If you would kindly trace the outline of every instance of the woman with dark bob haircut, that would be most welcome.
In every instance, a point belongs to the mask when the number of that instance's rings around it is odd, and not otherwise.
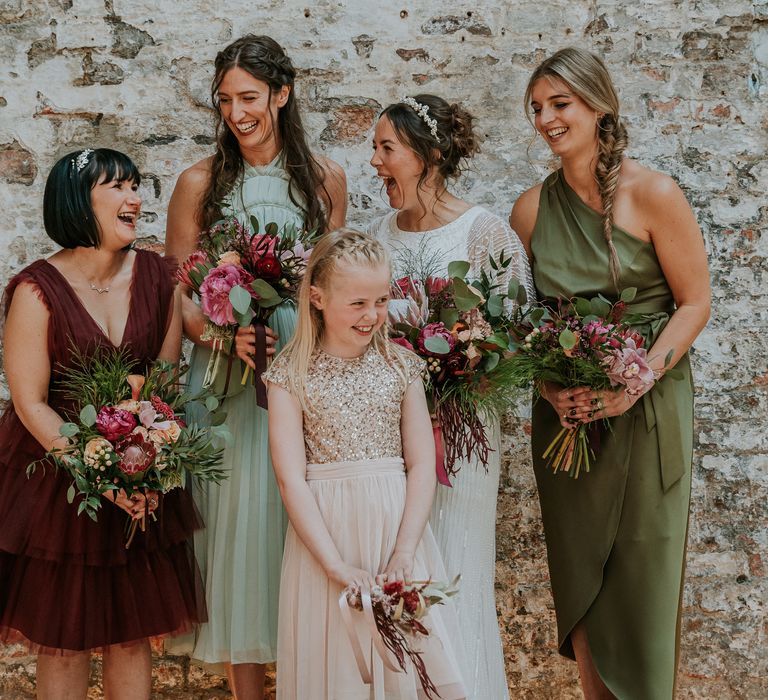
[[[182,632],[206,618],[199,576],[189,549],[193,531],[201,525],[190,496],[179,488],[166,495],[111,493],[96,522],[77,514],[77,505],[66,501],[70,476],[47,463],[27,477],[27,467],[53,448],[64,448],[68,440],[58,434],[66,412],[73,408],[62,392],[61,380],[77,355],[88,358],[103,350],[122,349],[142,373],[156,358],[177,362],[180,352],[181,316],[170,268],[158,254],[132,249],[141,204],[138,169],[126,155],[110,149],[86,149],[68,154],[53,167],[46,184],[43,207],[46,232],[64,249],[23,269],[8,283],[3,300],[4,367],[11,399],[0,420],[0,642],[25,641],[37,654],[37,695],[45,699],[87,697],[91,651],[103,651],[103,686],[110,698],[150,698],[151,655],[148,637]],[[126,550],[124,532],[126,513],[135,520],[160,507],[162,516]]]
[[[312,152],[308,144],[295,91],[296,68],[281,46],[269,36],[243,35],[216,55],[212,85],[216,143],[216,151],[180,174],[169,206],[166,241],[168,253],[182,260],[196,248],[200,231],[224,216],[236,216],[246,225],[253,215],[263,227],[265,223],[328,231],[344,225],[346,206],[346,185],[343,170],[335,163]],[[287,522],[269,457],[267,413],[257,406],[253,387],[242,388],[236,377],[229,382],[227,421],[235,440],[225,450],[224,464],[231,477],[218,485],[206,485],[194,494],[207,526],[194,542],[205,580],[210,622],[200,628],[193,645],[172,645],[176,652],[186,651],[202,662],[226,666],[232,691],[238,700],[263,697],[264,664],[276,660],[278,593],[283,546]],[[183,297],[184,331],[195,345],[191,360],[190,387],[200,387],[208,361],[210,343],[200,339],[205,317],[191,298]],[[297,313],[291,304],[283,304],[273,313],[268,330],[269,352],[291,338]],[[241,328],[235,342],[237,353],[253,367],[254,328]],[[232,386],[242,391],[233,396]]]

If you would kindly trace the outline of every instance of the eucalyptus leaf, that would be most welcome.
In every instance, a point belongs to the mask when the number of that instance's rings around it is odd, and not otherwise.
[[[281,298],[275,289],[268,283],[265,280],[257,279],[252,282],[250,286],[260,298],[261,301],[268,300],[277,299],[279,303]]]
[[[461,279],[454,279],[454,297],[457,308],[461,311],[468,311],[478,306],[481,302],[481,298],[478,293],[470,287]]]
[[[449,277],[464,279],[470,270],[470,262],[460,261],[453,261],[448,264],[447,272]]]
[[[459,317],[459,313],[456,309],[448,308],[443,308],[440,312],[440,316],[439,320],[449,329],[453,328],[453,327],[457,322]]]
[[[215,413],[210,417],[210,424],[213,426],[219,426],[223,424],[226,419],[226,412],[222,410]]]
[[[591,314],[588,314],[582,318],[582,325],[586,325],[592,322],[596,322],[600,320],[598,316],[595,315],[590,313]]]
[[[623,290],[620,295],[620,300],[623,302],[628,303],[632,302],[635,298],[637,293],[637,287],[628,287]]]
[[[79,416],[81,422],[88,427],[95,425],[97,417],[97,413],[95,408],[92,404],[88,404],[81,409]]]
[[[430,352],[437,354],[448,354],[451,350],[450,346],[446,340],[439,336],[432,336],[424,340],[424,347]]]
[[[250,309],[245,312],[241,313],[236,310],[233,310],[233,314],[237,323],[241,327],[245,327],[251,324],[253,317]]]
[[[603,298],[593,298],[590,303],[591,309],[591,313],[596,315],[601,318],[607,317],[611,310],[611,304]]]
[[[500,348],[505,350],[510,349],[513,344],[508,334],[495,333],[486,338],[484,342],[495,345]]]
[[[511,299],[516,299],[519,290],[521,286],[518,280],[513,277],[509,282],[507,292],[507,296]]]
[[[565,329],[560,333],[559,338],[559,343],[563,349],[568,350],[572,349],[577,343],[577,338],[575,334],[569,329]]]
[[[79,433],[80,431],[79,427],[75,424],[70,422],[68,422],[61,425],[59,429],[59,435],[66,437],[73,437]]]
[[[208,396],[205,401],[206,409],[210,412],[214,412],[219,406],[219,399],[215,396]]]
[[[485,371],[489,372],[496,368],[498,364],[500,359],[500,355],[494,352],[490,352],[486,357],[484,363]]]
[[[504,310],[503,303],[503,299],[499,294],[494,294],[489,297],[487,304],[487,309],[489,314],[493,317],[497,317],[501,316]]]
[[[524,306],[528,300],[528,296],[525,287],[522,285],[520,285],[517,291],[515,300],[519,306]]]
[[[530,314],[530,320],[533,326],[537,327],[545,314],[545,309],[540,307],[532,310]]]
[[[239,285],[236,285],[230,289],[229,296],[229,300],[234,310],[240,314],[244,314],[249,310],[252,297],[246,289]]]
[[[578,316],[583,317],[589,315],[591,312],[592,308],[589,300],[579,297],[575,299],[575,309]]]
[[[278,235],[279,231],[278,225],[274,222],[270,222],[265,225],[265,233],[271,237],[275,237]]]
[[[72,504],[75,498],[76,492],[76,490],[74,484],[71,484],[68,489],[66,493],[66,496],[68,504]]]
[[[254,235],[259,233],[260,229],[260,225],[258,220],[256,216],[251,215],[250,218],[251,227],[252,227]]]

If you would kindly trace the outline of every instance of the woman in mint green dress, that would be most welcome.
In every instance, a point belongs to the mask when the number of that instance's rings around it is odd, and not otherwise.
[[[586,699],[669,700],[674,696],[691,477],[693,430],[693,387],[687,351],[709,318],[710,294],[705,248],[695,218],[678,185],[670,178],[622,156],[628,141],[614,88],[602,60],[584,50],[569,48],[552,55],[533,72],[526,95],[526,108],[532,108],[534,125],[563,167],[518,198],[509,220],[529,251],[536,290],[541,300],[601,294],[615,300],[620,289],[637,287],[637,294],[628,311],[643,315],[636,329],[646,338],[650,361],[659,379],[644,396],[630,396],[625,391],[596,392],[588,387],[569,389],[550,383],[541,386],[542,399],[535,402],[532,419],[532,452],[547,545],[550,575],[557,616],[560,653],[576,659]],[[590,470],[576,480],[551,472],[541,456],[559,429],[609,417],[613,430],[602,432],[602,443]],[[663,376],[671,366],[680,371],[682,379]]]
[[[216,56],[212,95],[216,113],[216,153],[181,173],[169,206],[166,242],[168,254],[183,259],[196,248],[199,232],[226,215],[234,215],[246,222],[254,215],[260,222],[330,230],[345,223],[346,188],[343,170],[333,162],[311,154],[306,141],[294,92],[295,68],[280,46],[270,37],[247,35],[229,45]],[[276,660],[278,593],[283,544],[287,521],[269,459],[267,412],[257,407],[254,387],[240,388],[239,373],[233,373],[225,405],[233,441],[226,446],[225,464],[230,476],[220,484],[195,488],[195,498],[207,527],[195,540],[195,550],[205,582],[209,619],[186,644],[170,644],[170,651],[187,653],[205,664],[224,664],[236,699],[263,698],[264,664]],[[205,318],[191,298],[184,298],[184,331],[194,344],[189,375],[190,391],[201,387],[211,350],[200,338]],[[296,310],[286,302],[270,318],[268,333],[270,355],[292,336]],[[247,357],[256,345],[252,327],[239,330],[234,350]]]

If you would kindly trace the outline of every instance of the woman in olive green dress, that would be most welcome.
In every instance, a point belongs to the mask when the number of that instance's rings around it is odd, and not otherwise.
[[[519,197],[509,220],[528,250],[539,299],[602,294],[615,300],[619,290],[635,286],[638,292],[628,311],[644,315],[637,329],[644,335],[658,382],[643,396],[629,396],[624,390],[596,392],[588,387],[568,389],[548,382],[533,409],[532,451],[544,525],[561,654],[576,659],[586,699],[669,700],[674,695],[691,478],[693,431],[693,388],[687,351],[710,317],[710,293],[706,256],[701,234],[685,196],[672,179],[623,156],[627,140],[614,87],[602,60],[584,50],[569,48],[552,55],[533,72],[525,97],[535,128],[561,162],[562,168]],[[602,431],[602,443],[590,471],[576,480],[550,472],[541,456],[559,428],[610,418],[612,431]],[[683,380],[663,376],[671,366],[682,372]]]

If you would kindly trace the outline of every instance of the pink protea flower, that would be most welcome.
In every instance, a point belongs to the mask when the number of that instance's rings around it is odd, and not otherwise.
[[[179,281],[188,286],[194,288],[196,285],[189,275],[190,271],[195,270],[201,276],[206,274],[210,266],[208,256],[202,251],[198,250],[191,254],[182,264],[176,272],[175,276]]]
[[[607,374],[614,386],[622,385],[626,387],[626,392],[631,395],[639,395],[645,392],[655,381],[654,373],[647,362],[647,351],[643,348],[638,348],[633,339],[627,339],[623,349],[616,351],[607,368]]]
[[[151,441],[146,441],[142,434],[134,433],[120,440],[117,446],[117,450],[120,455],[120,460],[117,467],[129,478],[139,480],[141,476],[153,463],[157,455],[157,450]]]
[[[429,355],[436,355],[427,349],[424,343],[428,339],[432,337],[441,337],[448,343],[449,351],[453,351],[456,341],[451,332],[445,326],[442,322],[428,324],[422,328],[417,339],[417,345],[420,352]]]
[[[427,294],[431,297],[435,296],[442,292],[451,282],[451,280],[447,278],[429,277],[426,278],[425,285]]]
[[[111,442],[131,433],[137,424],[136,417],[131,413],[127,411],[109,406],[106,406],[101,408],[97,415],[96,422],[96,428],[101,435]]]
[[[239,285],[249,291],[254,298],[258,295],[249,287],[254,278],[245,270],[241,267],[227,264],[211,269],[200,287],[201,305],[204,314],[215,324],[219,326],[232,325],[236,323],[233,308],[229,299],[229,294],[232,288]]]

